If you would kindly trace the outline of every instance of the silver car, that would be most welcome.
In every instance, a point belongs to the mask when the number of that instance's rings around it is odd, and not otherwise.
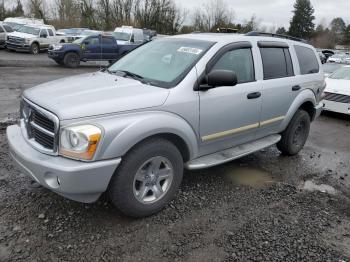
[[[225,34],[188,34],[159,39],[142,46],[127,55],[105,70],[49,82],[27,90],[23,93],[20,124],[7,127],[7,134],[11,155],[21,170],[43,186],[67,198],[87,203],[96,201],[102,193],[107,191],[110,198],[117,208],[127,215],[137,217],[149,216],[161,210],[174,197],[182,179],[184,169],[202,169],[225,163],[275,144],[284,155],[295,155],[302,149],[309,135],[310,124],[322,111],[321,97],[325,87],[324,74],[316,50],[311,46],[301,41],[263,36],[256,34],[252,36]]]

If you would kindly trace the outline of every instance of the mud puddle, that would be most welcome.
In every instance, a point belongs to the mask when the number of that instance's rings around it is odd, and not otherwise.
[[[265,171],[264,170],[250,167],[238,167],[233,166],[226,168],[225,167],[224,176],[226,180],[234,185],[242,185],[249,186],[255,188],[264,188],[278,182],[272,175]]]

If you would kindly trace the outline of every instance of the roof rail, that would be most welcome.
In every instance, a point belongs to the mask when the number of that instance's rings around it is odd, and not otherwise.
[[[245,34],[247,36],[260,36],[273,37],[285,39],[301,42],[306,43],[308,42],[304,39],[299,38],[286,35],[270,33],[259,32],[255,31],[252,31]]]

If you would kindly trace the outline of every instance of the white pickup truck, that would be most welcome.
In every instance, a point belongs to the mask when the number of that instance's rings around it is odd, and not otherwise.
[[[42,50],[46,50],[52,44],[63,43],[67,42],[67,36],[62,36],[56,35],[56,31],[54,27],[49,25],[28,24],[23,26],[15,32],[7,34],[6,46],[10,50],[29,52],[33,54],[38,54]]]

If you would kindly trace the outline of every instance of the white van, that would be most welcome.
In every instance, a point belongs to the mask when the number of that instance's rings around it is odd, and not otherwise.
[[[5,24],[4,23],[0,21],[0,48],[2,48],[6,47],[6,44],[7,34],[13,32],[13,30],[9,25]]]
[[[6,18],[3,22],[8,25],[11,26],[14,31],[17,31],[21,26],[29,24],[41,25],[45,24],[44,23],[43,19],[30,18],[20,17],[8,17],[10,18]]]
[[[144,37],[143,30],[141,29],[137,29],[130,26],[124,26],[120,27],[117,27],[113,33],[112,35],[116,38],[118,44],[121,45],[135,44],[138,45],[143,43],[144,41]]]

